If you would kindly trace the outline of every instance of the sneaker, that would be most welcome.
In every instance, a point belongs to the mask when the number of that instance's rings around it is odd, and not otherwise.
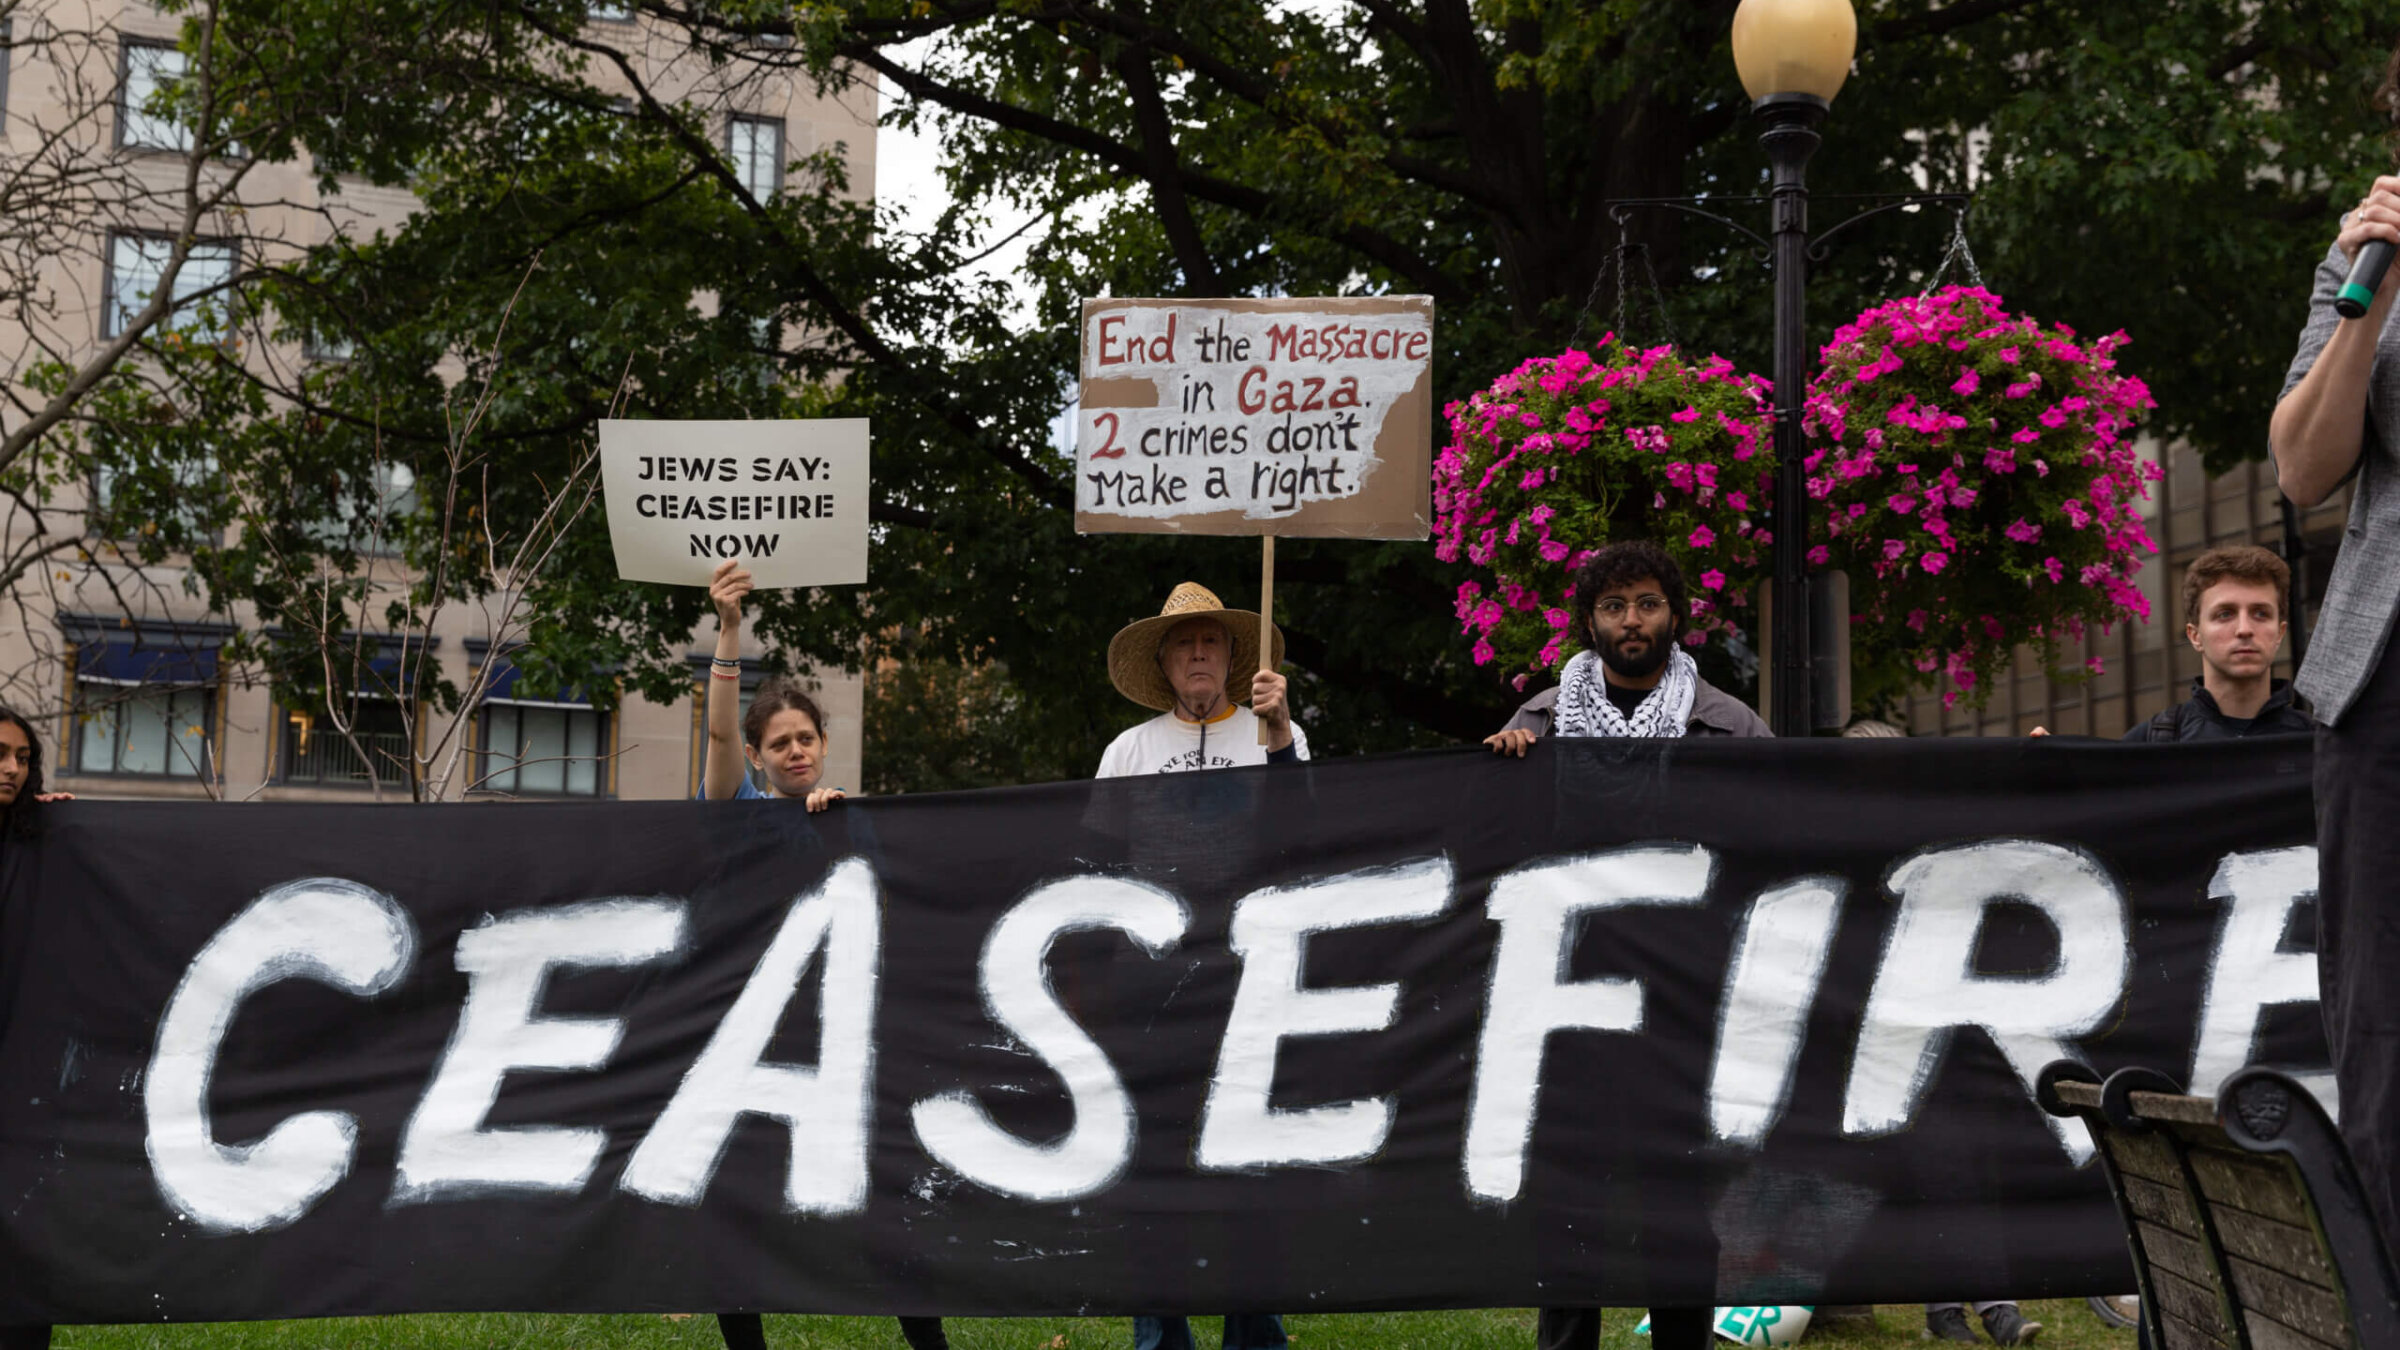
[[[2042,1324],[2026,1320],[2015,1303],[2002,1303],[1984,1314],[1982,1319],[1986,1330],[1996,1345],[2019,1346],[2031,1344],[2042,1329]]]
[[[2095,1316],[2105,1325],[2117,1328],[2129,1328],[2137,1325],[2140,1315],[2138,1295],[2127,1294],[2112,1296],[2089,1296],[2087,1302]]]
[[[1952,1306],[1926,1312],[1925,1338],[1979,1344],[1979,1340],[1967,1323],[1963,1308]]]

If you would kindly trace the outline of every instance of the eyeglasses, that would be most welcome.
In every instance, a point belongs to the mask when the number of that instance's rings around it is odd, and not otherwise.
[[[1644,619],[1655,618],[1668,609],[1668,602],[1664,597],[1656,594],[1645,594],[1636,598],[1630,605]],[[1619,597],[1610,596],[1599,601],[1594,606],[1594,610],[1601,618],[1612,621],[1621,620],[1629,608],[1628,602]]]

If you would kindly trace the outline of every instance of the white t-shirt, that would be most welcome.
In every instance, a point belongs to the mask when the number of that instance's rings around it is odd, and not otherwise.
[[[1107,778],[1267,764],[1268,747],[1259,744],[1258,719],[1250,709],[1236,704],[1226,715],[1207,723],[1185,722],[1169,711],[1121,732],[1106,749],[1096,777]],[[1304,731],[1296,721],[1292,724],[1293,748],[1302,761],[1310,758]]]

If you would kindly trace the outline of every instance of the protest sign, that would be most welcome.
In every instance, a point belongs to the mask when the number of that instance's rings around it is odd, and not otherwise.
[[[705,586],[721,561],[738,561],[761,589],[866,582],[870,428],[866,419],[695,421],[611,419],[599,423],[605,499],[619,575],[624,580]]]
[[[1082,319],[1081,403],[1077,413],[1076,529],[1085,533],[1181,533],[1421,539],[1429,534],[1433,301],[1427,297],[1184,300],[1117,298],[1085,301]]]
[[[2322,1071],[2308,737],[2258,737],[2165,747],[1985,740],[1550,739],[1523,760],[1467,750],[855,800],[818,816],[781,802],[597,802],[508,808],[74,801],[0,856],[0,1323],[211,1320],[450,1310],[770,1310],[977,1316],[1457,1307],[1716,1305],[1722,1331],[1762,1350],[1798,1330],[1796,1305],[2097,1294],[2133,1287],[2125,1239],[2083,1126],[2040,1111],[2032,1083],[2052,1059],[2159,1069],[2204,1095],[2250,1062]],[[2387,1017],[2400,988],[2376,987],[2351,1015]]]

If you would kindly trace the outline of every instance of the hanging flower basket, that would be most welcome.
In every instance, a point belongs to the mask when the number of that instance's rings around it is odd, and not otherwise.
[[[1890,701],[1933,676],[1944,686],[1944,704],[1983,702],[2018,643],[2033,643],[2053,666],[2063,642],[2079,641],[2088,627],[2148,618],[2150,604],[2133,579],[2153,545],[2138,508],[2161,469],[2137,456],[2132,431],[2154,402],[2142,381],[2117,372],[2113,353],[2128,340],[2121,332],[2092,340],[2008,311],[1999,297],[1979,287],[1951,286],[1925,298],[1896,300],[1871,308],[1836,332],[1805,404],[1808,491],[1826,517],[1812,532],[1811,563],[1848,570],[1852,583],[1854,700],[1862,707]]]
[[[1556,667],[1567,653],[1572,571],[1611,539],[1646,537],[1665,547],[1685,568],[1693,599],[1687,642],[1698,646],[1717,633],[1740,634],[1751,594],[1766,565],[1768,537],[1752,520],[1763,508],[1773,460],[1767,381],[1717,357],[1689,365],[1670,347],[1632,350],[1610,336],[1591,355],[1581,351],[1530,360],[1483,391],[1446,409],[1453,437],[1434,465],[1435,537],[1440,560],[1465,563],[1474,575],[1457,590],[1456,611],[1476,664],[1510,672],[1521,689],[1530,675]]]

